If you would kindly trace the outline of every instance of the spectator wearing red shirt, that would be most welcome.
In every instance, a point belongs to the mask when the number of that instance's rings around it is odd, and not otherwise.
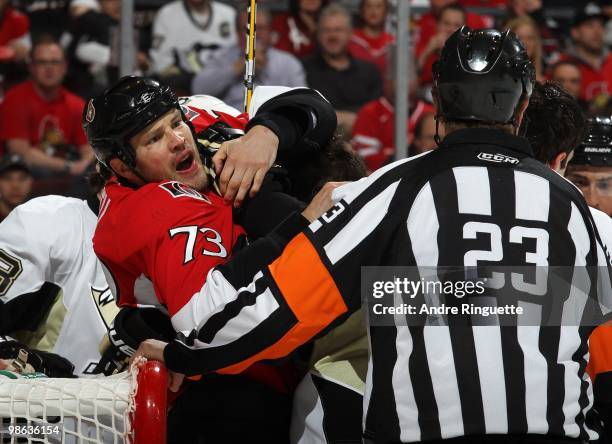
[[[392,34],[385,32],[385,27],[386,19],[389,7],[388,0],[361,0],[360,7],[360,19],[363,26],[354,29],[349,44],[349,51],[353,57],[367,61],[376,65],[379,69],[384,78],[386,69],[388,47],[396,40]]]
[[[567,54],[562,56],[561,60],[572,60],[580,67],[582,79],[581,99],[596,102],[605,102],[612,92],[612,56],[604,46],[604,25],[607,18],[596,3],[589,3],[576,12],[571,30],[571,34],[573,46],[569,49]]]
[[[299,58],[312,54],[316,47],[316,33],[318,16],[323,7],[327,5],[328,0],[289,0],[289,12],[280,14],[274,17],[272,24],[273,33],[272,38],[273,46],[279,49],[291,53]]]
[[[10,59],[10,60],[19,61],[25,58],[31,45],[29,35],[29,20],[26,15],[16,10],[10,6],[10,0],[0,0],[0,47],[3,52],[1,59],[5,60]]]
[[[81,126],[81,117],[84,106],[82,99],[63,88],[62,84],[67,68],[64,52],[57,42],[49,40],[42,40],[33,45],[29,67],[31,79],[20,84],[7,91],[3,102],[0,123],[0,140],[4,141],[9,151],[21,155],[32,168],[34,177],[46,177],[59,174],[77,176],[81,176],[92,162],[94,155]]]
[[[415,52],[417,59],[425,49],[431,39],[437,32],[437,18],[444,7],[452,4],[456,4],[458,0],[430,0],[430,12],[423,14],[416,23],[415,28]],[[473,29],[493,27],[493,19],[469,12],[466,17],[466,24]]]
[[[363,158],[369,173],[374,171],[388,163],[394,160],[395,150],[394,134],[395,128],[395,112],[394,108],[395,96],[395,81],[389,72],[384,81],[384,96],[365,104],[359,111],[353,129],[351,143],[355,151]],[[414,75],[409,83],[409,116],[407,124],[408,136],[407,142],[409,146],[413,144],[413,136],[417,122],[424,114],[434,112],[434,107],[427,103],[416,99],[417,82]]]
[[[436,34],[430,38],[427,45],[420,54],[417,59],[417,66],[419,74],[419,82],[421,86],[430,85],[433,83],[432,66],[437,59],[444,44],[450,35],[466,23],[466,11],[458,4],[454,3],[443,7],[437,17],[436,28]]]

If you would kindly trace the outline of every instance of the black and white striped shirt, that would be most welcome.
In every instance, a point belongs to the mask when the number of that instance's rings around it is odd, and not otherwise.
[[[232,261],[211,271],[198,298],[193,298],[180,315],[193,330],[183,332],[190,340],[173,342],[166,348],[165,359],[170,369],[190,373],[202,371],[238,372],[257,360],[281,358],[299,346],[331,328],[360,306],[360,271],[362,266],[409,266],[478,265],[483,261],[504,265],[598,267],[599,275],[589,278],[588,298],[597,300],[602,320],[611,306],[610,258],[605,255],[588,209],[579,193],[561,177],[530,157],[530,147],[524,139],[490,129],[465,129],[451,133],[437,151],[391,164],[363,180],[340,189],[341,199],[336,206],[288,242],[299,225],[297,218],[288,221],[258,246],[238,254]],[[468,435],[501,434],[534,434],[586,439],[597,437],[584,423],[592,404],[591,384],[585,373],[588,337],[593,327],[477,326],[451,323],[447,326],[408,326],[369,327],[371,352],[364,405],[364,435],[378,442],[414,442]],[[566,294],[554,296],[573,299],[575,287],[567,286]],[[584,309],[577,302],[573,311]]]

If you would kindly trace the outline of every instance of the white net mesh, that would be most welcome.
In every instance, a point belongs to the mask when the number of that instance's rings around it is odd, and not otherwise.
[[[137,388],[137,374],[142,362],[138,362],[130,371],[107,377],[78,378],[74,379],[52,378],[36,378],[0,379],[0,443],[129,443],[132,432],[130,424],[130,413],[134,408],[134,399]]]

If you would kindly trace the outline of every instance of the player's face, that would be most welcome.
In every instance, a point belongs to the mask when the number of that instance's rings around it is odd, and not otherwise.
[[[555,68],[552,74],[552,81],[558,83],[574,97],[577,98],[580,96],[581,88],[581,73],[577,66],[566,64],[562,64]]]
[[[350,38],[351,28],[348,18],[342,14],[335,14],[326,17],[321,23],[319,31],[319,41],[324,54],[333,57],[337,57],[346,53],[348,43]]]
[[[569,165],[567,172],[567,178],[572,182],[580,189],[589,205],[602,211],[611,216],[612,216],[612,167],[603,167],[581,166]]]
[[[11,209],[26,201],[32,189],[32,177],[27,173],[21,170],[13,170],[7,172],[0,177],[0,199],[6,203]]]
[[[368,25],[372,27],[378,27],[384,25],[387,10],[386,5],[386,0],[365,0],[363,4],[363,8],[362,13],[364,22]]]
[[[30,73],[34,84],[43,89],[50,89],[58,87],[62,84],[65,76],[67,67],[63,51],[60,46],[54,43],[42,44],[38,45],[32,55],[32,59],[30,65]]]
[[[136,153],[136,170],[149,182],[156,182],[168,180],[175,180],[190,186],[197,190],[203,190],[207,184],[207,178],[190,129],[182,119],[180,112],[176,109],[167,113],[135,136],[129,140]]]

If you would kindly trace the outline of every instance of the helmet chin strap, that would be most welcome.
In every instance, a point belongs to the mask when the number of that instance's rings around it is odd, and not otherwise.
[[[441,139],[439,135],[439,121],[440,115],[437,113],[436,112],[435,119],[436,125],[435,129],[435,133],[434,140],[437,146],[439,147],[441,143]]]

